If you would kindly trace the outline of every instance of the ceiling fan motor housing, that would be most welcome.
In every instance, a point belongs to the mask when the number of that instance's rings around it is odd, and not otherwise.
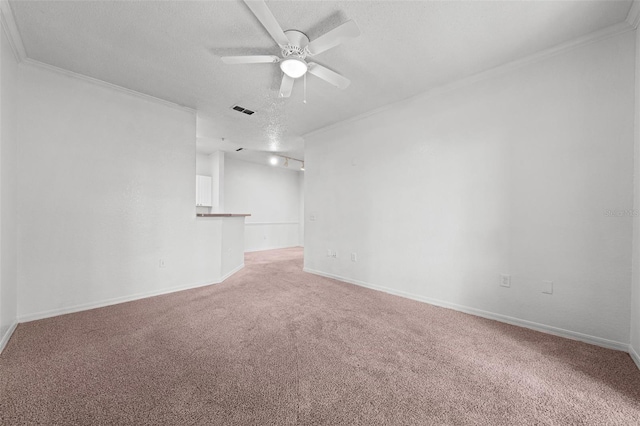
[[[357,25],[353,20],[349,20],[310,42],[309,38],[303,32],[296,30],[283,31],[264,0],[244,0],[246,5],[281,49],[281,56],[269,55],[257,55],[222,57],[223,62],[229,64],[251,64],[278,63],[283,74],[279,93],[281,97],[289,98],[295,80],[309,73],[341,89],[348,87],[350,82],[347,78],[317,63],[312,62],[307,63],[306,58],[314,56],[360,35],[360,31]]]
[[[288,40],[289,40],[289,44],[283,47],[282,54],[283,58],[286,58],[290,56],[295,56],[301,59],[305,59],[308,54],[307,46],[309,43],[309,38],[303,33],[299,31],[295,30],[288,30],[284,32]]]

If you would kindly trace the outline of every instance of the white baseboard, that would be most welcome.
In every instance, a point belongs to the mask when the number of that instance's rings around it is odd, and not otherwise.
[[[158,290],[104,300],[103,301],[93,302],[62,308],[22,315],[18,316],[18,322],[20,323],[33,321],[72,313],[94,309],[142,299],[200,287],[218,284],[222,282],[240,270],[244,267],[244,263],[228,273],[223,277],[216,281],[210,281]]]
[[[224,282],[225,280],[244,268],[244,263],[242,263],[242,264],[235,268],[225,275],[220,279],[219,283]]]
[[[10,339],[18,324],[18,322],[14,322],[9,328],[1,339],[0,342],[0,355],[8,343]]]
[[[314,270],[305,267],[303,271],[313,274],[380,291],[433,305],[451,309],[473,315],[506,323],[562,337],[580,341],[591,344],[611,349],[629,352],[629,344],[615,341],[568,330],[500,314],[486,311],[470,307],[417,295],[406,292],[347,278],[332,274]]]
[[[637,353],[632,345],[629,345],[628,351],[632,359],[635,363],[638,368],[640,369],[640,355]]]
[[[259,252],[262,251],[274,250],[288,248],[293,248],[300,247],[302,246],[296,244],[296,245],[275,246],[270,247],[253,249],[245,250],[245,253]]]

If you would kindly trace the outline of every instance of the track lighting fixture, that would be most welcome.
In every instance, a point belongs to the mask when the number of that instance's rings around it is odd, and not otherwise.
[[[297,162],[301,163],[300,171],[304,171],[304,161],[299,159],[282,155],[275,154],[271,156],[269,160],[270,164],[274,166],[278,165],[279,161],[278,157],[285,159],[283,160],[285,161],[281,164],[285,167],[289,167],[289,160],[297,161]]]

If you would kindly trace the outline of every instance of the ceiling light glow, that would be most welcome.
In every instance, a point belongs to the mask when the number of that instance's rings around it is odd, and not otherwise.
[[[305,61],[299,58],[295,57],[289,57],[280,62],[281,70],[288,76],[292,78],[296,79],[303,76],[308,71],[308,67]]]
[[[277,165],[278,161],[278,158],[274,156],[272,156],[269,161],[271,165]]]

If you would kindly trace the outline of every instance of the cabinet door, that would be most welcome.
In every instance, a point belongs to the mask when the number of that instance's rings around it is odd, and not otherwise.
[[[200,184],[200,180],[201,176],[196,176],[196,206],[200,206],[201,204],[201,191],[202,185]]]
[[[203,176],[201,182],[201,186],[203,191],[201,200],[203,206],[212,207],[212,177]]]
[[[196,175],[196,206],[201,206],[212,207],[212,177],[204,176]]]

